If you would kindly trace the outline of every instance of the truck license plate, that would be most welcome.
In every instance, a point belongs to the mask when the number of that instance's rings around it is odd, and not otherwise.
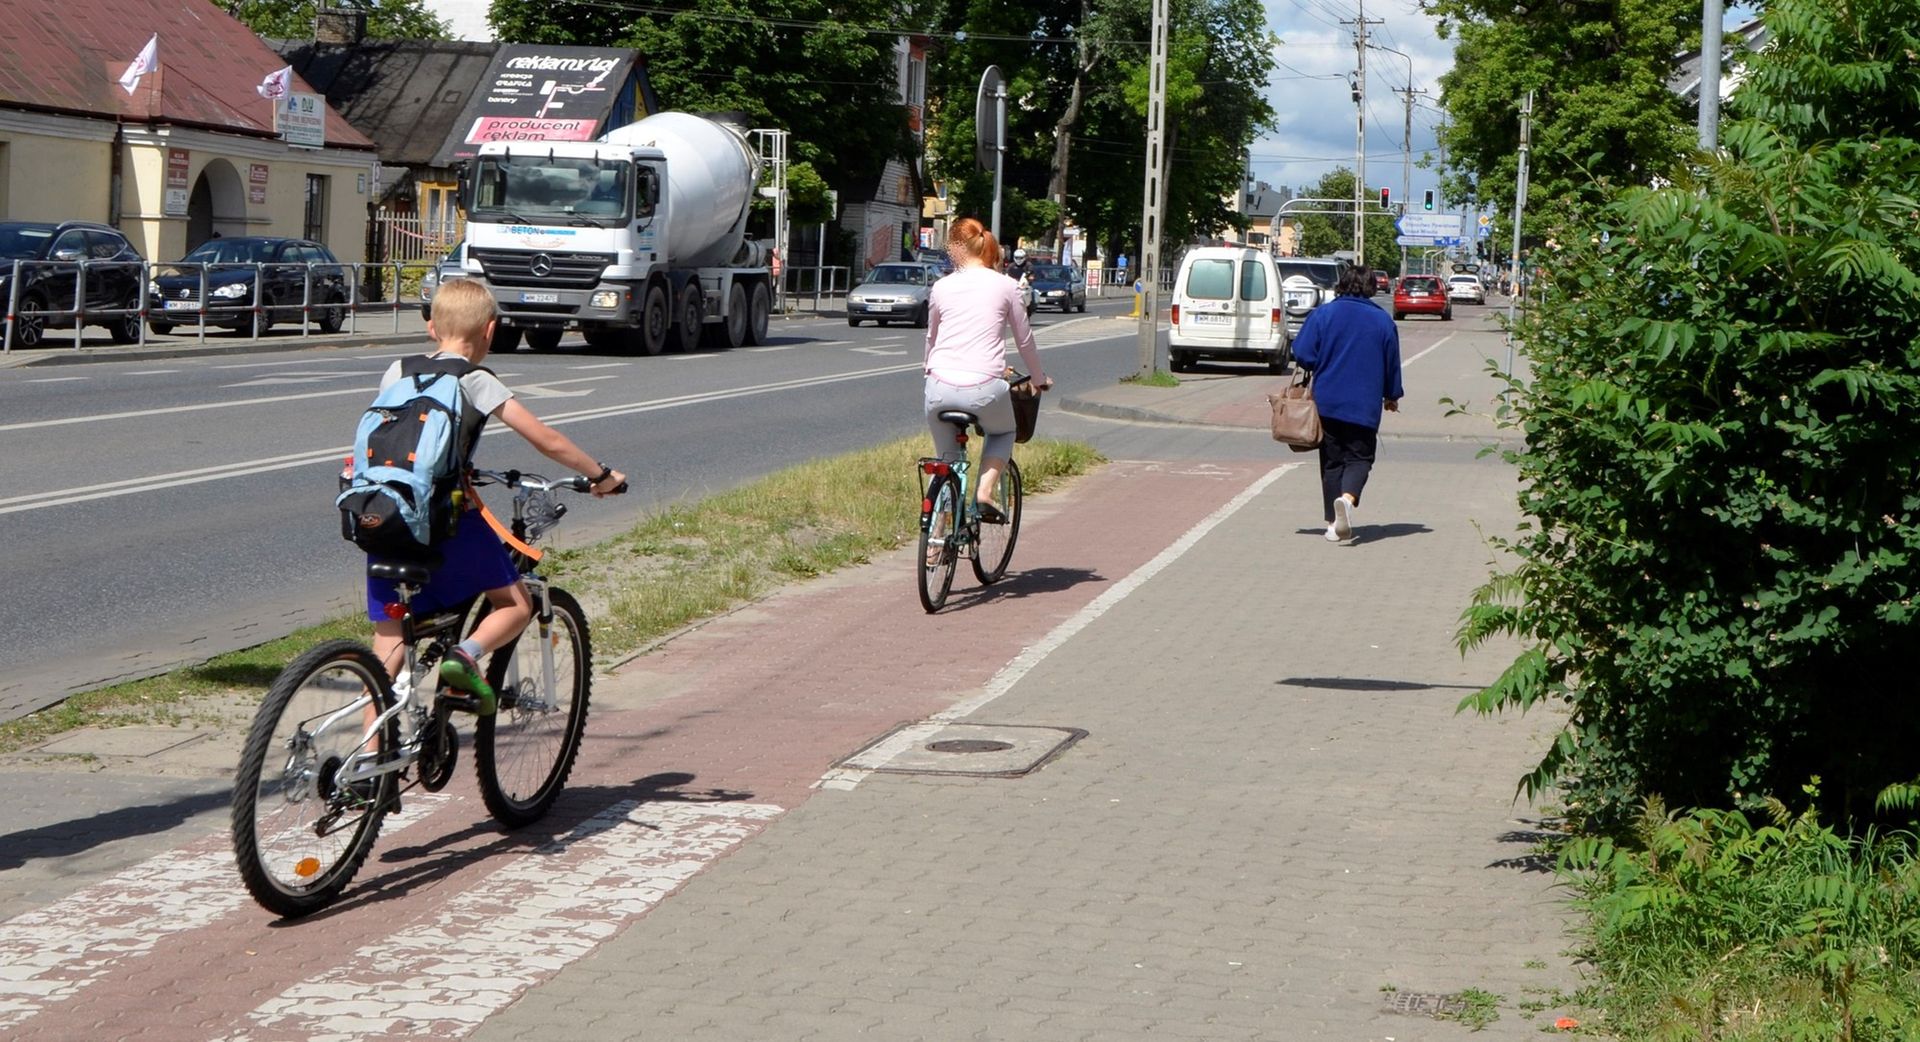
[[[522,303],[544,303],[549,304],[558,303],[558,294],[549,292],[523,292],[520,299]]]

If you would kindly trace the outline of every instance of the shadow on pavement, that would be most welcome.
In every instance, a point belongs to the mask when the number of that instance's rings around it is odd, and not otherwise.
[[[1387,692],[1450,689],[1477,691],[1482,690],[1482,685],[1455,684],[1432,684],[1420,682],[1366,678],[1330,677],[1290,677],[1275,681],[1276,685],[1328,690]]]
[[[963,608],[1004,598],[1017,598],[1064,591],[1085,582],[1105,582],[1105,577],[1090,569],[1049,567],[1011,572],[1003,579],[991,586],[978,586],[953,592],[948,602],[948,608]],[[972,575],[963,569],[955,578],[956,585]]]
[[[1361,544],[1410,535],[1431,534],[1434,530],[1422,523],[1412,522],[1355,525],[1354,530],[1354,543]],[[1303,527],[1296,529],[1296,534],[1324,536],[1326,529],[1322,527]]]
[[[164,832],[200,814],[229,806],[230,791],[223,787],[217,791],[192,794],[169,801],[115,809],[88,817],[78,818],[0,836],[0,871],[17,868],[35,859],[55,859],[74,855],[104,844],[127,838]]]
[[[614,821],[596,818],[610,806],[628,800],[643,804],[677,802],[704,803],[734,802],[752,799],[752,792],[714,788],[699,790],[684,789],[697,776],[684,772],[660,772],[623,785],[570,786],[563,791],[548,818],[509,833],[489,818],[480,819],[454,832],[434,837],[427,842],[380,851],[375,859],[385,867],[378,876],[357,882],[339,901],[315,914],[294,920],[277,920],[271,924],[277,928],[319,921],[366,907],[404,899],[418,890],[432,887],[465,864],[542,847],[566,847],[628,823],[625,819]],[[490,834],[495,838],[471,847],[460,845]]]
[[[1527,821],[1536,828],[1510,830],[1498,836],[1497,841],[1502,843],[1525,844],[1535,849],[1526,854],[1491,861],[1486,867],[1516,870],[1527,874],[1548,874],[1554,871],[1556,859],[1552,851],[1541,849],[1543,845],[1564,838],[1566,834],[1557,821]]]

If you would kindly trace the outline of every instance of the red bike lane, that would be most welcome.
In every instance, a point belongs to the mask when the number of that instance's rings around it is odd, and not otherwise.
[[[335,907],[300,922],[280,923],[249,901],[234,874],[224,835],[212,835],[0,927],[0,1033],[14,1039],[131,1038],[251,1040],[458,1037],[636,920],[712,863],[806,800],[836,762],[902,723],[921,720],[978,694],[1003,668],[1269,472],[1272,465],[1122,462],[1107,465],[1058,494],[1030,498],[1011,572],[1000,584],[982,590],[963,565],[946,609],[929,617],[915,600],[911,551],[781,592],[681,635],[597,681],[585,742],[567,791],[547,820],[511,834],[492,824],[477,796],[464,747],[459,774],[443,794],[408,800],[387,826],[356,881]]]

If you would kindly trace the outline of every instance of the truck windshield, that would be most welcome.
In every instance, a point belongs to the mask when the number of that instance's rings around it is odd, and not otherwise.
[[[473,216],[483,220],[539,220],[543,218],[587,218],[618,221],[626,217],[629,209],[629,164],[585,159],[517,155],[479,157],[475,167]]]

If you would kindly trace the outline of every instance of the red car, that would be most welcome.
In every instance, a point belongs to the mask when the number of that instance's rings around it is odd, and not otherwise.
[[[1452,310],[1448,292],[1437,275],[1409,275],[1400,279],[1394,289],[1393,316],[1397,321],[1409,314],[1436,314],[1443,320],[1452,320]]]
[[[1385,270],[1373,269],[1371,275],[1374,281],[1374,289],[1376,293],[1388,292],[1391,287],[1391,278]]]

